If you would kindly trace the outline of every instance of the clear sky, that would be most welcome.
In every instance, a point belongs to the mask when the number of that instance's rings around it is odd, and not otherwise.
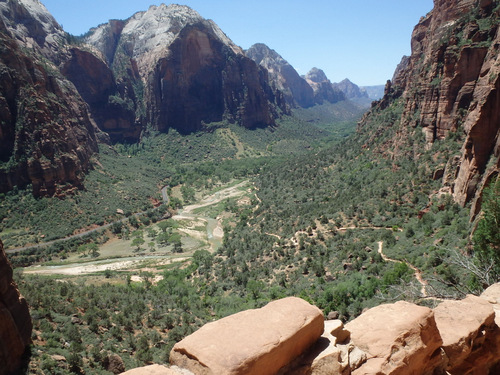
[[[269,0],[179,0],[175,3],[187,5],[199,12],[203,17],[214,20],[225,33],[238,45],[245,49],[256,43],[264,43],[284,57],[301,74],[305,74],[313,67],[322,68],[333,83],[347,78],[359,85],[369,85],[384,84],[387,79],[391,79],[394,71],[402,56],[410,54],[411,32],[421,16],[425,16],[433,7],[432,0]],[[162,1],[148,0],[41,0],[66,31],[75,35],[83,34],[91,28],[112,19],[127,19],[138,11],[147,10],[150,5],[159,5]]]

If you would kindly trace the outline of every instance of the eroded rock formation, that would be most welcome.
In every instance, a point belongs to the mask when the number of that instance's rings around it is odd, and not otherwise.
[[[323,331],[323,316],[319,309],[298,298],[291,297],[272,302],[260,309],[244,311],[206,325],[196,332],[175,345],[171,352],[170,362],[175,365],[186,368],[196,374],[219,375],[242,374],[249,374],[272,375],[306,350],[319,338]]]
[[[490,0],[435,0],[433,10],[419,21],[412,34],[412,55],[403,59],[393,78],[391,90],[381,102],[381,105],[394,98],[403,98],[404,110],[401,120],[402,124],[409,127],[421,127],[428,144],[441,140],[453,133],[459,138],[464,138],[462,150],[457,163],[453,163],[453,169],[446,172],[453,178],[447,186],[457,202],[462,205],[479,197],[482,187],[500,170],[500,97],[498,93],[500,89],[500,63],[498,50],[500,43],[499,22],[500,10],[498,1]],[[472,205],[472,216],[478,212],[478,206]]]
[[[348,79],[347,78],[337,83],[333,83],[334,88],[338,89],[339,90],[344,93],[345,97],[348,99],[364,98],[368,99],[368,94],[365,90],[361,90],[360,87],[355,84]]]
[[[264,44],[259,43],[252,46],[246,51],[246,55],[268,71],[270,81],[275,87],[283,93],[285,99],[290,106],[294,107],[298,106],[306,108],[315,105],[315,98],[313,89],[282,56]]]
[[[267,72],[245,56],[242,50],[237,46],[211,21],[203,19],[197,12],[185,6],[163,4],[159,6],[151,6],[148,11],[138,13],[123,23],[111,22],[92,30],[85,41],[100,51],[118,79],[126,79],[133,71],[139,76],[132,81],[142,85],[139,91],[137,85],[132,85],[137,97],[143,95],[146,113],[145,118],[156,129],[162,131],[172,127],[183,133],[201,130],[205,123],[227,120],[251,128],[273,125],[280,111],[287,111],[280,93],[272,89],[268,82]]]
[[[331,82],[322,70],[317,68],[313,68],[306,74],[305,78],[307,82],[313,89],[316,103],[321,104],[326,101],[326,102],[335,103],[342,100],[345,100],[345,96],[343,92],[339,89],[333,86]]]
[[[3,247],[3,243],[0,240],[0,374],[13,374],[19,368],[23,354],[26,348],[31,341],[32,323],[27,303],[25,299],[20,295],[16,285],[12,278],[13,273],[12,268],[6,257]]]
[[[10,191],[14,186],[22,187],[32,183],[34,195],[50,195],[62,193],[64,189],[82,185],[84,174],[90,167],[90,157],[97,149],[96,129],[90,118],[87,107],[72,85],[61,76],[50,62],[38,60],[32,56],[28,56],[26,50],[11,34],[11,30],[5,25],[4,18],[0,16],[0,182],[0,192]],[[15,2],[7,2],[16,7],[21,5]],[[42,45],[46,46],[48,35]]]

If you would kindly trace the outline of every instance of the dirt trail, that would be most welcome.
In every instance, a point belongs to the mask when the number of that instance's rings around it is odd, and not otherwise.
[[[426,280],[422,278],[422,273],[419,269],[408,262],[406,261],[401,261],[389,258],[383,252],[383,241],[378,241],[378,252],[381,256],[384,261],[392,262],[397,263],[403,263],[405,264],[414,271],[414,275],[417,280],[421,286],[421,293],[424,298],[428,297],[427,289],[426,289],[428,284]]]

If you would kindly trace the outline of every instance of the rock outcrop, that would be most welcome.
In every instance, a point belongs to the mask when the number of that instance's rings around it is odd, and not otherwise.
[[[407,302],[401,301],[391,305],[381,305],[371,309],[346,325],[346,329],[351,332],[352,343],[368,355],[367,362],[353,373],[358,374],[382,373],[387,374],[423,374],[430,373],[441,364],[441,353],[440,349],[442,342],[434,317],[433,311],[429,308],[417,306]]]
[[[346,98],[343,92],[339,89],[333,86],[331,82],[322,70],[317,68],[313,68],[306,74],[305,78],[307,82],[313,89],[316,103],[321,104],[325,102],[335,103],[344,100]]]
[[[25,299],[20,295],[16,285],[12,278],[13,273],[12,268],[6,257],[1,240],[0,243],[0,374],[13,374],[19,368],[23,354],[31,341],[32,323],[27,303]]]
[[[122,375],[193,375],[193,373],[185,369],[171,368],[155,364],[156,365],[152,365],[143,367],[130,370],[122,373]]]
[[[273,125],[275,119],[281,111],[287,111],[280,93],[272,89],[268,81],[267,72],[244,55],[243,51],[228,38],[214,22],[204,19],[195,11],[185,6],[163,4],[159,6],[151,6],[148,11],[138,13],[123,23],[113,21],[92,30],[84,41],[100,51],[113,71],[117,80],[130,80],[135,97],[144,99],[145,119],[161,132],[173,127],[183,134],[203,129],[205,123],[227,120],[251,129]],[[130,75],[137,75],[132,80]]]
[[[137,85],[138,76],[135,72],[131,72],[131,76],[117,82],[113,73],[106,63],[94,54],[76,47],[69,47],[67,57],[61,66],[61,73],[74,84],[81,96],[90,107],[91,114],[99,128],[108,134],[112,142],[119,141],[126,141],[133,142],[138,140],[142,130],[141,118],[136,119],[136,111],[140,105],[133,88],[135,82]]]
[[[442,140],[452,133],[459,138],[465,138],[459,160],[447,174],[454,177],[446,187],[458,203],[463,205],[480,197],[482,188],[500,169],[500,97],[498,93],[500,89],[500,63],[498,49],[500,42],[499,22],[500,10],[498,1],[488,0],[435,0],[433,10],[426,16],[421,18],[412,35],[412,55],[403,59],[393,78],[391,89],[381,103],[398,98],[403,98],[404,106],[401,122],[406,127],[421,127],[428,145],[438,140]],[[473,205],[471,215],[477,214],[479,206]]]
[[[36,17],[29,18],[30,12],[21,5],[25,2],[9,2],[0,4],[0,162],[0,192],[10,191],[14,186],[22,187],[31,184],[35,196],[61,194],[66,188],[81,187],[84,176],[91,166],[90,159],[93,153],[97,152],[96,128],[90,117],[86,105],[72,85],[62,77],[54,66],[35,52],[28,55],[27,45],[23,45],[18,40],[30,43],[28,36],[30,28],[50,29],[45,23],[39,24]],[[10,11],[15,14],[21,13],[24,17],[16,28],[26,31],[14,39],[15,29],[7,27],[5,15]],[[57,37],[47,34],[44,38],[36,41],[38,47],[44,54]],[[39,12],[34,15],[44,20],[43,15]],[[37,2],[25,0],[29,4]]]
[[[286,101],[290,106],[307,108],[315,105],[315,98],[313,89],[284,58],[264,44],[260,43],[252,45],[246,52],[246,55],[268,71],[269,75],[269,80],[276,89],[282,92]]]
[[[279,370],[305,351],[319,338],[323,331],[323,316],[320,310],[303,300],[293,297],[272,302],[260,309],[241,312],[212,323],[208,323],[199,330],[175,345],[170,356],[170,362],[175,365],[186,368],[196,374],[215,374],[219,375],[254,374],[267,375],[276,374]]]
[[[487,289],[480,297],[468,296],[460,301],[451,300],[442,302],[434,310],[403,301],[378,306],[368,310],[344,326],[340,320],[328,320],[324,322],[320,311],[303,300],[292,297],[272,302],[261,309],[245,311],[206,325],[174,346],[170,354],[171,369],[156,365],[130,371],[125,374],[242,374],[313,375],[429,374],[438,375],[497,374],[500,368],[500,283]]]

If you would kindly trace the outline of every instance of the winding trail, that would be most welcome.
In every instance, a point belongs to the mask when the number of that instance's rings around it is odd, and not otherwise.
[[[405,264],[414,271],[414,276],[421,286],[421,293],[424,298],[428,298],[427,287],[428,283],[427,282],[422,276],[422,272],[416,267],[406,261],[401,261],[389,258],[383,252],[383,241],[378,241],[378,252],[381,256],[384,261],[392,262],[397,263],[403,263]]]

